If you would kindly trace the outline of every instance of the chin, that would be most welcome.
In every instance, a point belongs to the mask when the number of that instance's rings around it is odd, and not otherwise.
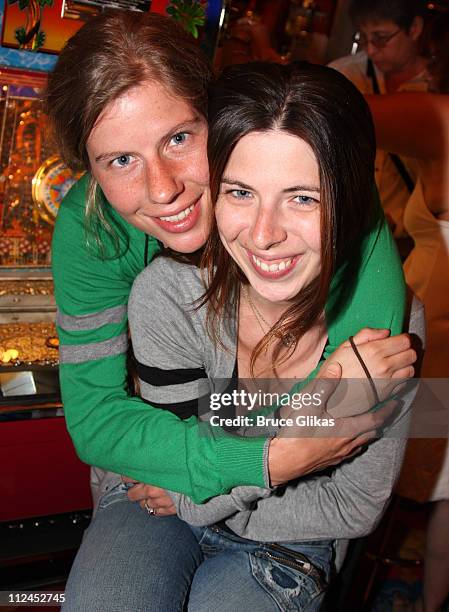
[[[254,284],[250,282],[252,288],[261,298],[274,304],[278,303],[289,302],[295,299],[298,294],[301,290],[301,288],[291,290],[283,288],[283,290],[279,287],[275,287],[263,286],[260,282],[255,282]]]
[[[178,234],[176,238],[173,238],[173,235],[170,235],[170,239],[166,240],[161,239],[165,246],[171,249],[180,253],[186,254],[191,253],[197,251],[203,247],[205,243],[207,238],[206,234],[202,232],[203,233],[198,233],[194,236],[190,236],[186,235]]]

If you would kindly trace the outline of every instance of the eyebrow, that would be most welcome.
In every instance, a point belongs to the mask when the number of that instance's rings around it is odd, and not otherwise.
[[[317,193],[320,193],[320,189],[315,185],[304,185],[299,184],[281,190],[285,193],[290,193],[298,191],[305,191]],[[222,184],[233,185],[239,186],[243,189],[248,190],[254,190],[254,188],[238,180],[236,180],[231,177],[223,177],[221,181]]]
[[[196,116],[173,127],[168,133],[161,137],[158,144],[160,144],[169,137],[196,125],[202,122],[202,118],[200,116]],[[112,151],[103,153],[95,157],[95,162],[98,162],[113,158],[118,157],[122,155],[126,155],[133,154],[133,151],[127,151],[123,149],[119,151]]]

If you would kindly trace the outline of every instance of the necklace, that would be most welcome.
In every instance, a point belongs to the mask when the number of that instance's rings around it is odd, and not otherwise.
[[[243,289],[245,296],[256,319],[261,329],[264,334],[272,327],[264,317],[262,313],[254,303],[250,296],[248,288],[246,285],[243,285]],[[292,333],[284,334],[281,331],[276,332],[276,337],[280,338],[280,339],[284,346],[288,348],[292,346],[295,342],[295,338]],[[262,324],[262,322],[265,326],[265,329]]]

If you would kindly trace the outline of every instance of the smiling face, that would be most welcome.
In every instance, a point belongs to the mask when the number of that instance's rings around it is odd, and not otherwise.
[[[209,232],[210,204],[208,181],[208,168],[206,152],[207,126],[205,119],[187,102],[171,94],[158,83],[148,82],[128,91],[106,106],[96,122],[88,138],[87,149],[92,173],[97,180],[111,206],[130,224],[160,240],[163,244],[179,252],[192,252],[203,246]]]
[[[246,276],[255,294],[263,300],[274,303],[288,303],[319,274],[321,262],[320,251],[320,184],[318,163],[310,146],[302,139],[277,129],[266,132],[253,132],[241,138],[230,156],[223,175],[216,207],[216,216],[219,235],[226,249]]]

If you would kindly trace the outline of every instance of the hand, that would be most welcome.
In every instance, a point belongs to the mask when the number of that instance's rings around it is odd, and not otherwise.
[[[149,508],[152,508],[157,516],[168,516],[177,514],[171,498],[164,489],[155,486],[142,483],[139,483],[130,488],[127,494],[131,502],[138,502],[142,509],[146,510],[145,505],[146,503]]]
[[[408,379],[414,376],[413,364],[417,357],[416,353],[411,347],[410,337],[406,334],[389,337],[389,330],[380,330],[365,328],[354,336],[354,341],[361,356],[370,373],[380,401],[387,399]],[[327,411],[335,417],[352,416],[366,412],[375,402],[375,396],[365,373],[349,342],[345,341],[334,353],[329,359],[338,361],[342,367],[342,375],[344,379],[327,404]]]
[[[128,489],[138,483],[138,481],[129,477],[122,475],[121,474],[121,479],[124,484],[128,486],[127,487]]]
[[[405,333],[390,337],[388,329],[379,329],[365,328],[358,332],[353,338],[361,356],[368,368],[372,378],[389,378],[400,379],[409,378],[414,375],[413,363],[417,360],[416,352],[411,347],[410,336]],[[342,376],[348,378],[366,378],[365,373],[353,351],[348,339],[331,355],[332,361],[338,361],[342,367]]]
[[[277,436],[271,440],[269,448],[268,463],[271,484],[274,486],[313,472],[335,465],[359,452],[360,448],[376,437],[376,430],[382,426],[392,415],[396,407],[396,402],[389,402],[383,408],[374,413],[368,413],[352,417],[336,418],[334,427],[326,428],[327,434],[323,438],[324,428],[320,427],[301,428],[300,434],[294,427],[283,427]],[[321,368],[316,378],[304,389],[311,393],[320,393],[321,401],[321,417],[325,413],[327,403],[337,388],[341,378],[342,371],[340,363],[327,361]]]

